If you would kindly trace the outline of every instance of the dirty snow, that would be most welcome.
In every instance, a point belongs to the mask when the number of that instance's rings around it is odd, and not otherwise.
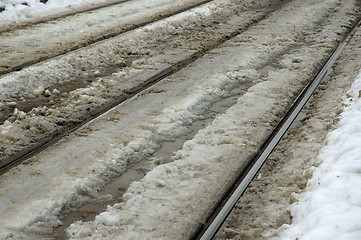
[[[301,121],[296,124],[283,139],[271,155],[262,169],[259,176],[251,184],[249,188],[237,204],[234,211],[225,224],[224,229],[216,239],[255,239],[259,240],[276,239],[292,220],[290,212],[290,204],[297,202],[300,195],[304,190],[308,179],[312,178],[312,173],[320,163],[320,159],[316,159],[320,150],[324,146],[327,132],[335,128],[344,104],[343,99],[351,96],[347,92],[357,76],[357,72],[361,67],[361,51],[360,46],[361,32],[357,31],[342,53],[333,70],[329,79],[324,79],[308,105],[302,115]]]
[[[361,83],[361,75],[360,73],[348,93],[349,98],[344,103],[346,107],[341,115],[341,119],[336,129],[329,133],[326,139],[327,145],[321,150],[318,160],[323,163],[313,171],[313,176],[308,183],[305,193],[302,194],[299,202],[295,203],[292,209],[293,222],[287,230],[282,234],[281,239],[298,239],[307,240],[316,239],[320,240],[339,239],[361,239],[361,191],[360,187],[361,181],[361,148],[360,144],[361,140],[361,101],[360,97]]]
[[[195,54],[203,52],[205,48],[209,48],[233,31],[246,27],[269,12],[272,8],[262,8],[263,12],[250,11],[251,15],[244,15],[241,9],[236,17],[227,9],[234,8],[234,3],[221,0],[191,10],[194,14],[182,13],[152,24],[158,26],[151,30],[143,28],[138,29],[61,56],[4,76],[0,80],[0,102],[1,106],[0,111],[4,112],[4,116],[12,118],[14,125],[14,135],[22,137],[14,141],[7,141],[5,136],[0,141],[0,156],[4,158],[21,150],[31,142],[35,142],[44,139],[43,133],[51,135],[58,130],[62,131],[69,123],[83,120],[104,106],[125,97],[126,93],[143,84],[144,76],[152,74],[166,63],[175,66],[191,59]],[[18,121],[13,114],[14,107],[20,109],[25,103],[33,109],[27,112],[26,121]],[[213,20],[221,21],[228,31],[218,31],[218,25],[214,25]],[[209,20],[204,14],[206,9],[212,9],[213,13]],[[59,97],[52,93],[54,86],[62,93]],[[206,27],[200,32],[198,21],[203,21]],[[127,58],[130,66],[116,65],[124,62],[123,57]],[[182,26],[178,16],[183,16]],[[49,97],[36,93],[46,93]],[[233,21],[227,21],[232,15]],[[258,56],[264,53],[256,51]],[[268,51],[267,46],[260,46]],[[138,73],[144,74],[139,79]],[[245,5],[253,1],[247,0]],[[47,117],[43,117],[44,109]],[[44,36],[49,33],[47,28]],[[187,5],[193,1],[188,0]],[[72,36],[70,40],[75,40]],[[274,50],[279,50],[282,46]]]
[[[198,132],[194,139],[186,142],[181,150],[174,155],[173,162],[156,167],[141,180],[132,184],[124,196],[124,202],[109,206],[107,210],[96,217],[93,222],[77,222],[71,225],[67,232],[75,239],[91,237],[89,239],[130,239],[134,238],[143,239],[188,239],[204,219],[204,214],[209,212],[211,207],[224,192],[240,170],[244,167],[245,160],[251,158],[272,128],[270,122],[277,121],[276,112],[288,104],[280,100],[286,90],[285,83],[281,78],[277,78],[272,81],[268,81],[254,86],[232,107],[224,114],[215,119],[212,124]],[[267,95],[261,97],[257,94],[265,90],[269,88],[271,98]],[[268,122],[256,122],[260,118],[267,118]],[[261,100],[265,104],[259,105],[255,103]],[[246,118],[238,118],[246,115]],[[254,129],[258,129],[257,134]],[[275,108],[271,106],[280,106]]]
[[[246,94],[239,99],[237,104],[232,107],[224,114],[219,116],[207,128],[200,130],[193,140],[186,142],[181,150],[176,153],[172,162],[155,168],[140,181],[132,184],[124,196],[124,202],[108,207],[107,211],[98,215],[93,222],[77,222],[68,227],[68,233],[75,239],[130,239],[134,238],[147,239],[188,239],[203,220],[202,216],[209,214],[209,209],[222,194],[232,181],[240,170],[237,166],[243,167],[240,159],[249,159],[265,138],[272,125],[276,121],[273,106],[277,109],[281,109],[286,103],[281,100],[283,95],[296,87],[295,83],[302,79],[297,70],[279,69],[281,70],[269,72],[267,81],[262,82],[249,89]],[[321,54],[311,54],[304,58],[318,56]],[[263,124],[255,119],[264,119]],[[238,116],[247,116],[244,120]],[[262,107],[256,103],[263,102]],[[266,95],[258,94],[266,91]],[[256,135],[254,129],[259,129]],[[227,74],[232,77],[232,72]],[[289,58],[295,57],[290,54]],[[310,62],[301,62],[305,64]],[[306,65],[303,69],[307,69]]]
[[[0,3],[0,9],[3,9],[0,12],[0,28],[7,25],[17,23],[25,23],[34,19],[48,17],[64,12],[71,10],[69,9],[88,7],[97,4],[103,3],[110,2],[109,0],[49,0],[44,3],[39,0],[2,0]]]
[[[186,142],[181,150],[176,152],[169,163],[156,167],[141,180],[133,183],[124,196],[124,201],[108,207],[106,211],[98,215],[93,222],[76,222],[69,227],[68,233],[72,238],[113,239],[145,239],[150,238],[185,239],[190,237],[218,199],[244,166],[244,161],[250,158],[266,138],[291,100],[283,96],[294,96],[312,73],[316,65],[334,44],[324,41],[318,49],[323,53],[315,54],[307,52],[308,56],[298,56],[296,62],[294,53],[285,56],[285,61],[292,61],[291,69],[286,68],[269,71],[264,79],[257,79],[258,75],[255,69],[274,56],[285,51],[304,29],[289,31],[301,25],[308,26],[314,23],[315,16],[324,14],[324,9],[330,5],[330,1],[295,1],[294,5],[284,9],[283,13],[288,15],[287,21],[277,21],[277,15],[272,17],[228,45],[229,50],[238,45],[239,56],[231,58],[228,66],[211,76],[200,80],[174,99],[144,116],[145,121],[136,123],[132,130],[120,131],[124,126],[109,123],[113,128],[108,128],[108,133],[98,138],[105,123],[98,125],[94,122],[89,124],[94,129],[80,131],[37,156],[30,165],[22,165],[0,178],[1,183],[8,189],[0,188],[0,211],[0,239],[23,234],[45,234],[51,232],[52,228],[62,224],[58,217],[63,206],[81,202],[90,196],[97,196],[98,187],[112,174],[120,174],[132,161],[149,157],[158,146],[159,136],[180,135],[186,130],[186,124],[190,122],[215,99],[227,94],[223,88],[233,80],[242,81],[246,78],[252,78],[256,84],[245,94],[225,113],[218,116],[214,122],[198,133],[193,139]],[[138,113],[133,106],[132,111],[122,113],[116,108],[109,119],[121,118],[125,115],[133,115],[128,121],[139,121]],[[31,89],[31,94],[59,94],[58,90],[51,91],[42,85]],[[309,15],[304,12],[292,13],[295,8],[304,9],[303,4],[311,4]],[[282,36],[277,36],[276,32],[265,36],[264,31],[276,25]],[[5,121],[2,131],[5,135],[11,128],[11,122]],[[20,121],[24,116],[24,112],[14,108],[14,114]],[[85,94],[80,96],[80,104],[90,100],[91,96]],[[258,34],[263,34],[262,43],[252,38]],[[51,114],[50,110],[39,107],[34,110]],[[25,178],[11,179],[11,174]],[[88,149],[79,150],[84,142]],[[25,195],[33,201],[22,200]],[[301,65],[304,71],[296,71]],[[302,57],[306,60],[300,65]],[[281,42],[281,46],[274,43]]]

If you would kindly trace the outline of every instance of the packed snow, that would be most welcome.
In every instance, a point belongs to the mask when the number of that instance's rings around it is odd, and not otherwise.
[[[323,240],[338,239],[361,239],[361,191],[360,187],[361,181],[361,100],[361,74],[359,74],[348,93],[349,98],[345,100],[344,104],[347,105],[341,115],[341,119],[336,129],[329,133],[326,140],[327,144],[320,152],[318,159],[322,164],[314,170],[312,179],[308,183],[305,193],[302,194],[299,202],[295,203],[292,210],[293,221],[289,228],[282,234],[281,239]]]
[[[11,24],[28,22],[35,18],[43,18],[47,16],[52,16],[52,15],[61,13],[70,9],[86,7],[97,4],[109,2],[109,0],[50,0],[46,1],[42,0],[2,0],[0,3],[0,28],[7,25]]]
[[[259,176],[251,184],[249,188],[239,201],[223,230],[216,239],[255,239],[260,240],[277,239],[285,228],[292,222],[291,209],[291,204],[297,202],[301,193],[304,192],[308,179],[312,178],[312,173],[319,164],[318,154],[324,146],[327,133],[336,128],[339,116],[343,109],[345,104],[343,100],[350,96],[347,92],[356,78],[358,70],[361,69],[361,50],[360,46],[361,32],[357,31],[344,50],[335,65],[330,77],[323,80],[313,96],[312,100],[307,105],[300,119],[290,130],[271,155],[262,169]]]
[[[88,108],[92,110],[122,97],[120,91],[129,92],[143,84],[147,76],[156,72],[166,63],[176,65],[190,58],[207,45],[205,39],[210,39],[209,44],[223,37],[223,33],[218,34],[211,29],[205,28],[205,35],[199,39],[200,31],[197,29],[184,34],[184,29],[177,27],[180,21],[178,16],[174,16],[155,23],[157,27],[150,29],[141,28],[115,37],[110,39],[61,56],[4,76],[0,81],[0,87],[5,90],[0,93],[0,101],[4,101],[1,111],[6,109],[6,114],[13,114],[13,106],[19,107],[23,102],[29,105],[34,103],[33,109],[26,115],[38,114],[37,106],[43,109],[42,103],[54,104],[51,109],[57,108],[61,103],[66,109],[52,112],[57,115],[54,120],[49,120],[51,116],[47,115],[44,126],[41,119],[38,118],[30,124],[43,125],[47,130],[41,132],[49,134],[52,130],[59,130],[60,127],[48,122],[59,122],[63,126],[72,121],[79,121],[79,117],[84,119]],[[230,13],[226,7],[222,8],[218,2],[213,2],[205,6],[196,8],[191,11],[196,12],[191,19],[189,14],[179,13],[188,28],[197,28],[197,22],[202,20],[204,12],[203,8],[210,8],[214,10],[212,19],[216,18],[220,21],[229,18]],[[12,139],[9,145],[1,141],[0,148],[0,155],[11,154],[13,149],[18,152],[18,147],[28,146],[27,135],[20,132],[14,127],[21,139],[17,138],[16,144]],[[246,25],[263,15],[256,14],[255,18],[240,16],[240,24]],[[48,28],[42,33],[45,39],[50,30],[53,31],[54,27],[50,23],[52,29]],[[145,6],[148,13],[153,11],[159,13],[155,7]],[[193,39],[192,45],[183,46],[185,40]],[[196,2],[189,1],[183,2],[183,7]],[[45,138],[37,133],[30,137]],[[162,2],[168,2],[177,5],[177,2],[168,0]],[[46,52],[55,50],[52,48],[45,48]],[[213,23],[209,19],[205,27]],[[127,64],[125,64],[124,56],[128,57]],[[67,40],[76,41],[73,36]],[[57,90],[54,92],[54,87],[60,91],[61,97]],[[140,5],[140,1],[136,1],[136,6]],[[68,99],[73,103],[64,103]],[[166,36],[172,40],[165,41]],[[149,49],[150,45],[158,47]],[[144,76],[139,78],[139,72]],[[79,89],[82,85],[87,87]],[[47,110],[49,114],[53,110]],[[173,34],[178,35],[175,39]],[[39,104],[38,100],[44,101]],[[15,98],[19,99],[17,104]],[[29,130],[36,130],[36,127]],[[160,5],[160,0],[156,1]],[[132,66],[124,66],[128,64]],[[74,109],[78,107],[82,109]]]
[[[18,239],[52,233],[53,229],[63,224],[61,218],[62,210],[69,210],[76,205],[109,198],[100,194],[99,189],[110,177],[124,173],[129,166],[145,159],[151,163],[144,178],[131,184],[120,201],[109,206],[92,221],[76,221],[67,230],[68,237],[75,239],[187,239],[193,234],[247,162],[258,150],[297,94],[344,33],[351,22],[353,14],[334,19],[339,23],[327,25],[321,32],[317,27],[330,10],[337,12],[338,0],[328,1],[299,0],[293,2],[223,45],[203,56],[202,71],[184,70],[189,72],[169,77],[159,85],[110,111],[23,164],[0,177],[0,182],[7,188],[0,188],[0,239],[14,238]],[[361,164],[356,162],[361,150],[358,144],[361,140],[358,131],[361,127],[356,118],[361,115],[361,73],[349,93],[349,98],[338,129],[329,134],[328,143],[320,155],[323,164],[317,169],[302,200],[293,207],[294,222],[284,233],[284,239],[302,238],[307,239],[328,239],[337,235],[341,238],[359,239],[361,228],[360,191],[354,191],[360,181]],[[186,134],[191,123],[200,119],[208,107],[220,99],[228,96],[233,87],[244,83],[250,84],[235,104],[216,117],[214,121],[202,129],[168,159],[160,160],[153,156],[165,140],[172,141]],[[95,3],[101,1],[61,1],[49,0],[44,4],[34,0],[9,0],[0,2],[0,22],[31,19],[46,12],[54,13],[58,9]],[[122,79],[119,71],[108,77],[99,77],[92,87],[76,89],[76,105],[68,104],[69,109],[94,101],[101,103],[97,97],[101,91],[108,93],[103,81],[113,81],[112,77]],[[199,13],[188,12],[172,18],[178,22],[172,27],[169,19],[143,28],[149,37],[169,34],[180,25],[180,19],[195,17],[210,17],[211,9],[198,7]],[[50,81],[39,78],[29,83],[37,86],[23,88],[35,96],[56,96],[64,93],[47,85]],[[54,110],[42,105],[33,109],[30,115],[14,107],[13,117],[19,122],[38,112],[46,124]],[[115,45],[110,41],[105,41],[102,46],[109,46],[109,55],[103,53],[92,60],[86,55],[92,70],[112,61]],[[13,142],[19,141],[21,134],[16,135],[11,132],[22,133],[9,121],[5,121],[0,130],[0,135],[6,136]],[[59,66],[60,58],[44,63],[53,74],[66,75],[60,79],[66,82],[70,77],[65,70],[48,66]],[[11,86],[11,76],[27,75],[35,66],[4,77],[1,84],[5,86],[6,79]],[[77,79],[85,62],[75,58],[79,66],[70,75]],[[264,73],[258,70],[276,58],[278,62]],[[307,32],[306,42],[298,41],[302,32]],[[205,65],[206,61],[220,62],[216,69],[212,64]],[[192,23],[185,22],[188,28],[197,23],[199,19]],[[61,57],[65,64],[72,62],[66,57]],[[141,66],[146,61],[142,60],[132,64]],[[134,49],[140,46],[134,36]],[[171,29],[156,32],[163,27]],[[203,69],[213,69],[205,74]]]

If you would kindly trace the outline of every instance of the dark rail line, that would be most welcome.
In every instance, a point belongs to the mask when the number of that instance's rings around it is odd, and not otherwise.
[[[175,10],[169,13],[163,14],[161,13],[142,22],[136,23],[130,25],[128,24],[123,27],[116,30],[117,31],[112,31],[104,32],[102,35],[94,37],[91,41],[84,42],[72,47],[67,48],[60,52],[49,57],[41,57],[38,59],[24,63],[11,67],[6,70],[0,71],[0,76],[14,71],[19,71],[24,68],[30,66],[34,64],[40,63],[49,59],[54,58],[79,49],[96,43],[131,31],[145,26],[147,25],[172,16],[200,6],[214,0],[203,0],[203,1]],[[109,4],[109,6],[119,4],[118,2],[113,4]],[[89,10],[84,10],[83,12],[94,10],[97,8]],[[122,3],[129,1],[130,0],[124,1],[124,0],[119,2]],[[98,7],[99,9],[104,7]],[[70,15],[77,14],[75,13]],[[1,35],[1,30],[0,33]]]
[[[94,120],[109,111],[123,103],[130,100],[138,94],[144,91],[157,83],[163,79],[181,70],[181,69],[195,61],[212,50],[218,47],[222,44],[233,38],[245,30],[237,30],[228,35],[221,39],[217,43],[206,49],[201,52],[193,54],[187,58],[182,60],[178,62],[173,65],[165,66],[160,71],[150,75],[149,76],[145,84],[137,88],[130,92],[126,92],[126,96],[113,103],[109,104],[102,109],[96,112],[90,117],[81,122],[75,124],[67,129],[60,132],[50,133],[49,137],[26,148],[22,151],[10,157],[3,162],[0,166],[0,176],[12,168],[18,165],[25,160],[37,154],[61,140],[64,137],[75,131],[86,124]],[[270,13],[268,13],[257,21],[248,26],[247,29],[252,26],[256,24],[266,18]],[[205,0],[203,3],[213,1],[211,0]],[[187,7],[187,9],[191,9],[193,7]]]
[[[263,145],[260,151],[253,159],[246,169],[241,173],[239,177],[215,209],[213,213],[209,217],[207,221],[199,231],[195,235],[192,239],[197,240],[211,240],[217,233],[234,207],[238,200],[246,190],[248,186],[282,138],[294,121],[304,106],[308,101],[324,77],[330,73],[332,67],[346,45],[352,37],[357,29],[357,28],[361,26],[361,20],[359,20],[350,30],[344,39],[334,51],[326,62],[312,80],[301,92],[297,97],[290,109],[283,118],[270,136]]]
[[[81,122],[77,123],[65,130],[61,132],[57,132],[49,134],[49,137],[26,148],[20,152],[10,157],[3,162],[0,166],[0,175],[5,173],[12,168],[18,165],[22,162],[31,157],[37,154],[61,140],[64,137],[75,131],[81,127],[99,117],[114,108],[125,102],[130,100],[138,94],[144,91],[157,83],[163,79],[179,71],[186,66],[190,64],[227,41],[238,35],[241,31],[237,30],[228,35],[221,39],[217,43],[206,49],[200,52],[192,54],[192,55],[178,62],[173,65],[165,66],[158,72],[149,75],[145,83],[129,92],[126,92],[126,96],[113,103],[109,104],[102,109],[96,112],[90,117]],[[257,21],[259,22],[266,18],[269,15],[267,14]],[[202,2],[209,2],[213,0],[207,0]],[[257,23],[252,23],[248,28]],[[186,8],[190,9],[191,7]]]

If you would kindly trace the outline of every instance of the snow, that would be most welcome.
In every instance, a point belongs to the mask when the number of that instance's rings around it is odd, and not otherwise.
[[[292,54],[284,57],[284,69],[276,69],[269,72],[264,82],[258,82],[241,97],[236,104],[201,131],[170,159],[171,162],[154,168],[140,181],[134,182],[124,195],[123,201],[110,206],[92,222],[75,222],[67,231],[72,238],[115,239],[186,239],[197,228],[203,217],[243,166],[242,161],[251,157],[272,129],[272,124],[278,121],[279,111],[287,106],[287,99],[283,99],[285,94],[294,95],[295,88],[300,88],[303,82],[311,72],[314,56],[321,58],[319,54],[314,54],[308,59],[300,54],[296,61],[291,61]],[[269,35],[264,34],[262,44],[252,41],[251,37],[264,32],[265,27],[255,28],[238,41],[245,42],[243,51],[226,67],[211,77],[201,79],[182,94],[160,108],[154,116],[143,117],[148,119],[124,134],[124,141],[111,135],[104,135],[99,141],[101,146],[96,145],[91,138],[88,147],[91,151],[80,153],[83,161],[75,159],[70,152],[82,144],[82,132],[67,145],[75,144],[71,147],[59,142],[58,146],[65,145],[63,152],[41,154],[36,163],[40,168],[33,166],[20,166],[17,171],[26,176],[14,184],[12,179],[1,179],[8,190],[0,189],[0,196],[8,196],[7,192],[15,192],[19,195],[28,194],[30,199],[38,199],[29,203],[25,201],[15,204],[18,199],[12,196],[1,202],[2,217],[0,227],[22,231],[26,225],[26,231],[35,233],[50,231],[61,223],[57,217],[63,207],[70,203],[83,201],[81,194],[96,195],[97,187],[110,174],[123,172],[130,160],[146,158],[158,147],[160,136],[181,135],[186,132],[187,122],[191,122],[198,117],[198,113],[209,106],[211,102],[227,94],[227,87],[232,81],[251,82],[259,77],[252,62],[261,62],[282,51],[298,35],[299,31],[290,31],[291,26],[307,25],[316,13],[307,15],[307,19],[303,19],[304,11],[295,16],[302,19],[286,17],[287,25],[273,20],[283,37],[276,38],[285,46],[274,45],[275,34]],[[304,235],[305,239],[312,234],[320,239],[347,232],[347,237],[354,237],[360,233],[351,229],[359,230],[361,212],[357,206],[361,193],[354,190],[359,180],[360,165],[356,163],[359,138],[356,134],[361,127],[356,117],[346,120],[349,112],[355,108],[361,109],[361,103],[356,102],[361,83],[355,83],[341,124],[349,126],[337,134],[337,130],[330,134],[328,148],[325,148],[320,157],[325,160],[318,171],[327,177],[314,179],[308,186],[317,186],[319,181],[322,188],[313,192],[321,195],[313,200],[304,200],[309,205],[297,204],[294,208],[295,223],[285,233],[285,238]],[[36,1],[27,1],[29,6],[16,4],[18,8],[10,6],[0,13],[0,19],[16,14],[28,19],[50,6],[53,0],[44,5]],[[62,92],[56,89],[51,92],[46,82],[38,80],[30,90],[35,95],[57,95]],[[78,90],[76,105],[82,105],[95,99],[91,94],[100,88],[95,85],[90,88]],[[30,193],[30,187],[40,185],[36,177],[43,174],[48,181],[41,191]],[[18,126],[6,120],[0,131],[4,135]],[[66,171],[51,162],[57,158],[62,158],[57,164],[72,165]],[[26,118],[27,114],[15,108],[14,115],[18,119]],[[173,17],[174,21],[190,16],[197,15],[193,12]],[[330,216],[336,216],[340,224],[336,227],[330,223]],[[341,158],[347,158],[336,170],[330,163],[339,163]],[[320,13],[328,3],[319,4],[315,6]],[[50,112],[45,106],[32,109],[35,111]],[[303,74],[293,71],[298,66],[304,66]],[[200,13],[207,15],[210,9],[200,7]],[[11,84],[9,74],[1,84]],[[156,31],[155,25],[143,28],[149,31]],[[12,234],[5,231],[0,232],[0,238]],[[11,135],[11,141],[16,142],[19,136]],[[63,1],[59,8],[66,6],[71,2]],[[70,70],[60,73],[66,75],[78,70]],[[327,212],[329,218],[323,219],[322,212]],[[139,116],[135,114],[133,120],[140,120]],[[305,199],[314,194],[306,193]],[[117,131],[125,127],[119,124]],[[45,64],[50,69],[51,61]],[[344,187],[348,182],[355,183]],[[81,2],[71,1],[73,5]],[[334,212],[329,211],[330,207],[334,208]],[[52,65],[59,65],[59,60]],[[361,74],[357,81],[361,82]],[[239,167],[235,169],[235,161]],[[308,64],[300,65],[301,61]],[[94,74],[100,73],[97,69]],[[85,135],[90,133],[83,131]]]
[[[286,69],[281,69],[277,71],[270,71],[267,81],[261,82],[249,89],[238,101],[235,105],[228,109],[226,113],[218,116],[213,122],[204,129],[200,130],[194,138],[184,144],[182,150],[178,151],[172,158],[173,162],[156,167],[145,176],[141,181],[133,183],[124,196],[124,202],[110,206],[93,221],[89,222],[76,222],[69,227],[67,232],[74,239],[131,239],[135,236],[140,239],[188,239],[201,221],[203,216],[209,212],[210,208],[221,195],[243,166],[242,161],[250,158],[264,140],[272,127],[272,123],[278,121],[275,118],[277,109],[281,109],[288,104],[283,101],[285,93],[289,94],[298,87],[294,84],[299,83],[304,76]],[[248,77],[255,74],[253,70],[239,71],[240,66],[251,66],[247,62],[260,55],[255,51],[244,57],[239,57],[230,62],[237,65],[232,69],[236,71],[223,71],[218,75],[221,80],[223,72],[235,79],[243,80],[242,75],[246,73]],[[178,104],[172,107],[169,112],[174,116],[187,109],[187,105],[178,100]],[[189,102],[194,98],[189,94],[184,101]],[[208,80],[216,78],[218,74],[214,73]],[[248,52],[242,51],[243,56],[252,51],[249,47]],[[258,120],[265,119],[264,123]],[[240,77],[235,77],[240,73]]]
[[[0,8],[3,8],[4,10],[0,12],[0,26],[17,23],[26,22],[40,17],[51,16],[62,12],[67,9],[84,7],[96,4],[109,2],[109,0],[48,0],[45,4],[37,0],[4,0],[0,2]]]
[[[281,239],[301,239],[305,240],[314,239],[322,240],[337,239],[361,239],[361,191],[360,187],[361,181],[361,102],[360,98],[361,80],[361,74],[359,74],[348,93],[349,98],[344,101],[345,107],[337,128],[329,133],[326,140],[327,144],[321,151],[318,158],[322,163],[319,167],[314,169],[313,176],[308,183],[306,190],[300,197],[300,201],[294,204],[292,208],[293,223],[281,234]]]
[[[79,121],[79,112],[85,112],[88,107],[95,108],[113,98],[119,97],[119,86],[126,92],[139,84],[138,80],[131,79],[138,73],[152,65],[157,66],[164,61],[156,57],[168,57],[160,55],[158,51],[172,53],[175,46],[183,45],[185,40],[189,40],[188,35],[183,36],[184,29],[180,28],[175,33],[180,37],[179,41],[168,37],[174,35],[166,29],[170,26],[179,26],[179,16],[176,15],[155,23],[158,27],[146,33],[143,28],[132,31],[84,48],[23,69],[6,75],[0,79],[0,88],[4,90],[0,94],[0,102],[4,101],[5,108],[10,109],[10,104],[6,102],[15,96],[21,101],[33,101],[20,97],[25,96],[35,97],[34,93],[42,92],[37,91],[39,87],[50,90],[54,87],[58,88],[64,96],[61,100],[64,104],[56,111],[55,121],[60,117],[66,119],[72,118],[72,121]],[[68,94],[63,90],[82,82],[86,82],[100,71],[103,75],[107,69],[112,69],[113,62],[119,60],[120,55],[126,55],[128,51],[140,56],[148,56],[132,62],[131,66],[114,73],[110,76],[97,78],[86,88],[87,94],[81,94],[82,90],[78,88]],[[199,32],[197,29],[191,45],[186,47],[187,51],[182,47],[181,54],[177,54],[174,61],[178,62],[188,59],[204,45],[198,36]],[[192,28],[197,27],[197,22],[203,19],[204,7],[201,6],[191,11],[199,11],[194,19],[187,19],[191,15],[184,13],[180,13],[184,20],[182,24]],[[5,149],[0,155],[11,153],[11,150],[21,148],[29,143],[27,135],[22,133],[24,144],[19,142],[10,145],[0,144]],[[222,3],[212,2],[208,3],[214,10],[213,16],[228,16],[229,12],[226,8],[222,8]],[[260,55],[264,56],[264,52],[260,51],[261,48],[270,51],[266,46],[257,46],[255,51],[246,46],[248,52],[257,52],[252,58],[257,59]],[[84,102],[85,98],[79,99],[79,95],[95,95],[96,101]],[[50,132],[60,127],[56,125],[48,125],[49,118],[45,119],[48,128],[45,132]],[[176,44],[163,47],[164,37],[166,37]],[[47,101],[43,93],[37,96],[39,100]],[[213,39],[215,31],[209,31],[209,38]],[[56,99],[51,99],[48,103],[58,105]],[[149,62],[149,66],[139,63],[144,59]],[[39,118],[31,122],[37,124],[41,122]],[[148,48],[154,44],[158,44],[158,48]],[[247,17],[245,21],[250,23],[252,19]],[[282,47],[273,48],[278,52]],[[243,17],[239,19],[244,25]],[[70,36],[71,42],[76,40]],[[55,26],[50,26],[52,32]],[[41,104],[35,102],[35,106]],[[64,102],[70,100],[69,104]],[[306,20],[306,24],[311,23]],[[45,35],[43,39],[48,39]],[[53,51],[48,48],[48,52]],[[31,137],[35,135],[31,133]],[[47,28],[46,33],[49,33]]]

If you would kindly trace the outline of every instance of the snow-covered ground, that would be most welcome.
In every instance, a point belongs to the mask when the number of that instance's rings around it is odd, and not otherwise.
[[[41,19],[44,21],[37,24],[31,24],[25,28],[17,28],[0,35],[0,74],[9,72],[65,53],[88,45],[94,42],[129,31],[137,26],[159,18],[159,16],[171,15],[175,12],[180,11],[185,8],[199,4],[202,0],[133,0],[102,8],[83,12],[49,21],[49,16],[48,18],[42,14],[38,14],[33,18],[29,18],[29,20]],[[135,52],[139,55],[141,51],[127,46],[123,51],[116,53],[119,55],[126,55],[125,50],[129,53]],[[0,21],[0,32],[9,28],[16,27],[12,24]],[[108,65],[111,60],[102,60]],[[75,13],[80,9],[74,9]],[[113,42],[112,45],[118,45]],[[114,52],[109,50],[110,53]]]
[[[50,0],[46,1],[36,0],[2,0],[0,3],[0,9],[2,10],[0,13],[0,29],[5,26],[9,25],[20,24],[24,24],[36,20],[54,16],[55,15],[68,13],[75,9],[89,8],[100,4],[110,2],[115,2],[110,0]]]
[[[120,95],[127,90],[143,84],[138,78],[123,78],[130,72],[153,74],[160,65],[169,69],[201,52],[202,57],[178,72],[101,116],[47,149],[0,176],[0,239],[23,239],[56,238],[54,230],[64,224],[65,215],[75,210],[82,204],[111,204],[98,212],[93,219],[73,222],[65,231],[70,239],[188,239],[204,221],[212,208],[265,140],[300,90],[335,47],[357,16],[356,1],[341,2],[337,0],[296,0],[284,5],[278,5],[279,1],[248,1],[217,0],[210,3],[94,45],[7,75],[0,79],[6,92],[1,95],[14,110],[0,127],[0,142],[7,143],[9,147],[19,143],[20,147],[32,141],[31,137],[22,143],[26,133],[33,130],[41,139],[48,131],[59,128],[55,123],[65,124],[67,113],[75,118],[91,107],[102,105],[110,94]],[[303,196],[293,199],[292,224],[283,216],[276,219],[278,224],[284,224],[279,231],[284,239],[328,239],[338,234],[357,240],[360,235],[359,220],[360,192],[355,190],[360,170],[357,153],[360,126],[357,120],[361,106],[360,95],[361,75],[350,90],[344,113],[337,129],[331,132],[318,160],[323,163],[317,168]],[[75,8],[100,1],[49,1],[45,4],[28,0],[26,5],[14,0],[2,3],[6,10],[0,12],[0,17],[7,21],[34,19],[46,12],[50,15],[62,11],[71,3]],[[146,176],[130,183],[119,198],[103,191],[111,180],[139,163],[145,164],[138,169]],[[219,101],[224,109],[216,113],[208,124],[203,123],[191,137],[187,136],[197,122],[201,122],[213,111]],[[14,108],[18,102],[41,98],[46,104],[39,101],[27,112]],[[59,83],[76,83],[82,76],[86,85],[66,91],[59,88]],[[301,187],[312,171],[295,164]],[[271,8],[261,14],[258,4],[272,4],[278,10],[267,16]],[[302,140],[305,148],[314,150],[312,139],[305,135]],[[130,65],[123,57],[130,48],[136,58]],[[102,65],[113,68],[111,73],[95,74],[96,70]],[[206,46],[214,46],[207,42],[219,43],[218,47],[202,55]],[[175,150],[167,155],[158,152],[166,145]],[[227,37],[227,31],[239,34],[224,43],[220,39]],[[267,229],[267,224],[258,221],[253,227]],[[272,216],[278,210],[274,204],[269,208]],[[337,116],[336,108],[326,112],[333,117]],[[13,86],[15,81],[24,82],[21,87]],[[285,196],[276,196],[275,201],[281,202]],[[321,130],[326,132],[333,127],[329,126]],[[221,101],[233,97],[233,102]],[[172,146],[182,139],[180,146]],[[288,203],[280,208],[290,208]],[[231,11],[236,5],[240,9]],[[250,15],[257,15],[252,21]],[[17,89],[16,96],[11,89]],[[265,189],[252,189],[261,192]]]
[[[359,148],[359,142],[356,137],[360,135],[357,119],[360,113],[359,102],[360,97],[359,93],[360,89],[358,72],[361,67],[361,57],[360,44],[361,34],[359,29],[345,49],[337,62],[329,79],[323,81],[307,106],[300,121],[294,126],[272,154],[258,176],[237,204],[235,210],[227,221],[224,229],[217,239],[350,239],[360,239],[359,228],[359,216],[360,196],[357,186],[357,161],[361,156],[357,153]],[[348,186],[341,186],[340,183],[349,184],[348,180],[341,180],[341,176],[352,181]],[[344,164],[341,160],[346,155],[349,162]],[[336,162],[332,167],[330,161]],[[339,221],[347,223],[343,225]],[[322,180],[327,173],[326,179]],[[341,166],[336,163],[340,161]],[[350,174],[346,173],[348,168]]]
[[[271,8],[264,8],[260,11],[250,11],[244,12],[240,10],[235,13],[228,10],[236,5],[225,1],[216,1],[199,7],[118,36],[83,48],[10,74],[1,78],[0,85],[3,90],[0,94],[0,110],[3,114],[0,120],[4,120],[14,113],[15,107],[22,111],[29,113],[25,118],[31,118],[24,121],[16,122],[12,129],[7,128],[8,135],[13,135],[8,143],[4,137],[0,141],[0,156],[11,154],[28,145],[32,140],[36,142],[45,137],[38,135],[42,132],[48,134],[56,131],[71,122],[75,122],[88,116],[96,109],[119,100],[147,80],[146,76],[154,74],[160,68],[175,67],[192,58],[192,56],[201,53],[240,28],[245,28],[254,21],[263,17]],[[7,60],[14,57],[25,61],[39,53],[55,52],[53,41],[48,47],[47,39],[57,40],[58,36],[46,38],[47,33],[53,36],[52,32],[55,27],[51,24],[36,26],[36,35],[31,31],[30,35],[39,36],[39,28],[42,37],[41,49],[27,46],[29,40],[21,41],[21,36],[27,36],[27,27],[18,40],[10,41],[11,49],[18,49],[16,42],[25,43],[19,52],[10,50]],[[83,38],[83,34],[76,31],[66,40],[72,43]],[[50,104],[55,111],[49,110],[45,122],[41,120],[44,116],[40,117]],[[158,14],[157,6],[146,9],[146,14]],[[214,24],[215,19],[228,31],[216,31],[219,27]],[[177,2],[168,0],[165,8],[173,7]],[[200,2],[188,0],[185,5]],[[198,21],[203,21],[203,27],[199,28]],[[132,1],[136,6],[140,5],[140,1]],[[178,27],[181,22],[185,23],[185,27]],[[71,47],[66,44],[60,49]],[[63,21],[60,25],[68,27]],[[4,45],[8,44],[5,36]],[[128,5],[123,11],[132,7]],[[24,110],[30,106],[31,111]],[[55,117],[50,121],[50,115]],[[29,123],[35,126],[29,128]],[[114,6],[110,11],[118,8]],[[12,118],[17,118],[17,114]]]
[[[361,74],[357,76],[348,93],[349,98],[344,101],[345,107],[335,130],[329,133],[326,139],[326,145],[321,151],[317,159],[321,164],[313,172],[312,178],[308,181],[306,190],[300,197],[299,202],[295,203],[291,213],[293,217],[292,223],[288,229],[281,235],[281,239],[299,239],[308,240],[319,239],[317,240],[343,239],[354,240],[361,239],[361,135]]]

